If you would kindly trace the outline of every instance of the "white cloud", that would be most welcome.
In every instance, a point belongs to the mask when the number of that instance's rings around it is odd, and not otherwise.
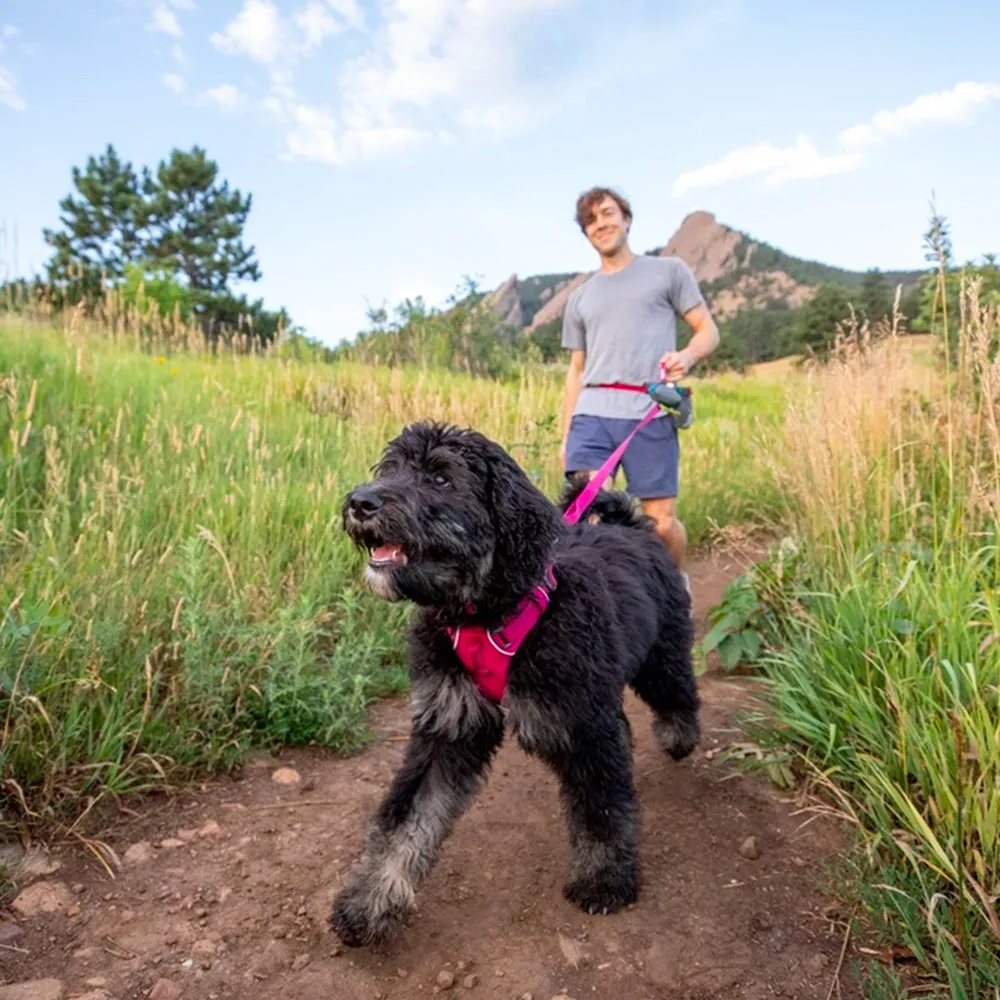
[[[334,16],[327,4],[314,0],[296,14],[294,20],[304,36],[304,47],[308,50],[320,46],[327,37],[342,33],[346,26],[344,21]]]
[[[547,110],[552,98],[533,93],[523,80],[512,35],[523,18],[540,9],[555,7],[573,0],[506,0],[502,5],[481,0],[385,0],[384,17],[366,52],[343,65],[337,84],[343,101],[337,111],[289,102],[284,109],[294,126],[287,137],[285,155],[336,164],[397,153],[433,137],[454,136],[449,124],[498,133],[515,131],[534,121]],[[356,4],[339,0],[336,6],[352,18]],[[278,104],[273,94],[268,106],[273,112]]]
[[[25,111],[26,103],[19,93],[14,75],[2,66],[0,66],[0,105],[8,107],[16,111]]]
[[[25,111],[26,103],[19,93],[16,78],[13,73],[4,66],[0,64],[0,106],[4,106],[16,111]],[[0,27],[0,54],[4,51],[7,39],[17,37],[20,33],[19,29],[9,23]]]
[[[359,0],[289,0],[289,7],[281,7],[273,0],[242,0],[233,19],[211,37],[219,51],[248,58],[265,68],[267,92],[257,103],[258,109],[284,129],[281,156],[337,164],[396,153],[426,141],[453,142],[473,132],[495,140],[533,127],[616,74],[579,51],[560,59],[571,67],[560,74],[538,61],[549,57],[538,45],[553,11],[575,20],[577,0],[382,0],[362,6]],[[643,42],[659,57],[684,34],[692,34],[689,26],[670,17],[670,24],[633,26],[618,43],[628,48]],[[333,50],[334,74],[328,94],[299,94],[298,69],[307,58]],[[698,24],[718,20],[718,2],[699,11]],[[596,59],[605,47],[595,28],[587,43]]]
[[[182,77],[177,74],[171,73],[163,74],[162,81],[174,94],[179,95],[185,90],[185,82]]]
[[[764,187],[773,187],[798,179],[816,179],[857,169],[866,161],[865,150],[881,145],[891,139],[906,135],[915,127],[971,121],[978,110],[990,102],[1000,99],[1000,84],[963,82],[949,90],[923,95],[906,105],[876,114],[869,122],[857,124],[842,131],[839,136],[842,151],[823,154],[807,136],[799,136],[793,146],[777,147],[769,142],[738,148],[718,160],[681,174],[674,182],[672,192],[675,197],[695,188],[714,187],[749,177],[764,175]]]
[[[326,5],[342,18],[348,28],[362,30],[365,26],[365,21],[363,13],[357,0],[325,0]]]
[[[227,83],[218,86],[205,91],[203,96],[205,100],[215,105],[224,111],[235,111],[241,108],[245,102],[245,97],[237,87]]]
[[[949,90],[935,92],[923,95],[906,105],[874,115],[870,122],[856,125],[843,131],[840,136],[841,143],[847,148],[858,149],[882,144],[891,138],[904,136],[918,126],[970,122],[975,114],[991,101],[1000,100],[1000,84],[965,81],[957,84]]]
[[[344,129],[338,128],[336,120],[329,108],[299,104],[278,113],[290,116],[293,125],[287,135],[283,159],[301,158],[336,166],[358,159],[368,159],[402,151],[423,141],[428,137],[427,133],[405,125],[389,123]]]
[[[164,0],[155,3],[152,9],[151,20],[148,26],[152,31],[165,34],[176,39],[182,38],[182,31],[177,16]]]
[[[242,54],[266,65],[275,62],[286,46],[286,30],[278,9],[270,0],[247,0],[237,16],[221,32],[213,34],[211,40],[214,46],[221,51],[231,54]]]
[[[674,183],[672,192],[675,197],[695,188],[720,186],[731,181],[759,175],[765,175],[765,185],[774,186],[797,178],[817,178],[856,169],[862,162],[861,156],[856,154],[823,155],[807,137],[800,135],[793,146],[777,147],[768,142],[736,149],[717,161],[681,174]]]

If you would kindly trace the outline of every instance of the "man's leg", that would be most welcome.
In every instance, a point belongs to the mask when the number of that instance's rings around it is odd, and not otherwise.
[[[575,415],[572,419],[567,441],[565,474],[568,480],[572,475],[585,475],[592,478],[614,450],[618,443],[611,434],[607,420],[591,415]]]
[[[666,546],[679,570],[690,594],[690,585],[685,569],[687,542],[686,530],[675,514],[679,482],[679,445],[676,428],[671,417],[657,419],[637,434],[624,457],[623,463],[630,493],[639,498],[644,512],[655,521],[657,533]]]
[[[676,517],[676,497],[641,498],[642,510],[655,521],[657,533],[669,550],[678,568],[683,571],[686,554],[687,536],[683,523]]]

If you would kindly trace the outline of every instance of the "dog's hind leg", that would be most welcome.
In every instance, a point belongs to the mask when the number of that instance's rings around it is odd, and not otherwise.
[[[639,813],[631,769],[629,733],[615,711],[580,730],[569,751],[545,757],[560,778],[562,798],[566,809],[572,851],[570,876],[564,890],[565,897],[589,913],[611,913],[635,901],[640,889],[639,836]]]
[[[459,732],[444,732],[435,726],[435,717],[424,715],[415,721],[406,756],[370,826],[362,859],[335,900],[329,921],[339,937],[350,946],[384,944],[401,928],[414,904],[417,887],[434,865],[441,845],[476,793],[503,738],[503,724],[499,709],[487,708]]]
[[[670,634],[656,643],[631,683],[635,692],[653,711],[653,732],[662,750],[676,760],[684,759],[694,748],[700,739],[698,716],[700,704],[691,664],[690,643],[686,642],[686,629],[680,628],[677,635]]]

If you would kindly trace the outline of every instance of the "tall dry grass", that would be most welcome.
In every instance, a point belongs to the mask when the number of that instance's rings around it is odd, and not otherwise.
[[[984,998],[1000,989],[1000,563],[997,536],[1000,522],[1000,309],[979,300],[977,284],[966,284],[954,353],[942,345],[930,366],[914,362],[898,329],[851,331],[830,367],[813,375],[788,410],[784,453],[774,464],[804,561],[794,611],[783,622],[778,651],[764,658],[774,711],[770,740],[793,750],[861,832],[866,849],[861,893],[890,944],[906,944],[952,997]]]

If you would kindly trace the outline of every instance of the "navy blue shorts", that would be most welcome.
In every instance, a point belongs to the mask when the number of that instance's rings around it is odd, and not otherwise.
[[[673,419],[669,415],[655,419],[636,434],[623,455],[620,466],[624,470],[628,492],[637,499],[672,498],[677,496],[680,452],[677,430]],[[566,476],[578,471],[596,471],[635,427],[639,420],[577,414],[572,417],[566,448]]]

